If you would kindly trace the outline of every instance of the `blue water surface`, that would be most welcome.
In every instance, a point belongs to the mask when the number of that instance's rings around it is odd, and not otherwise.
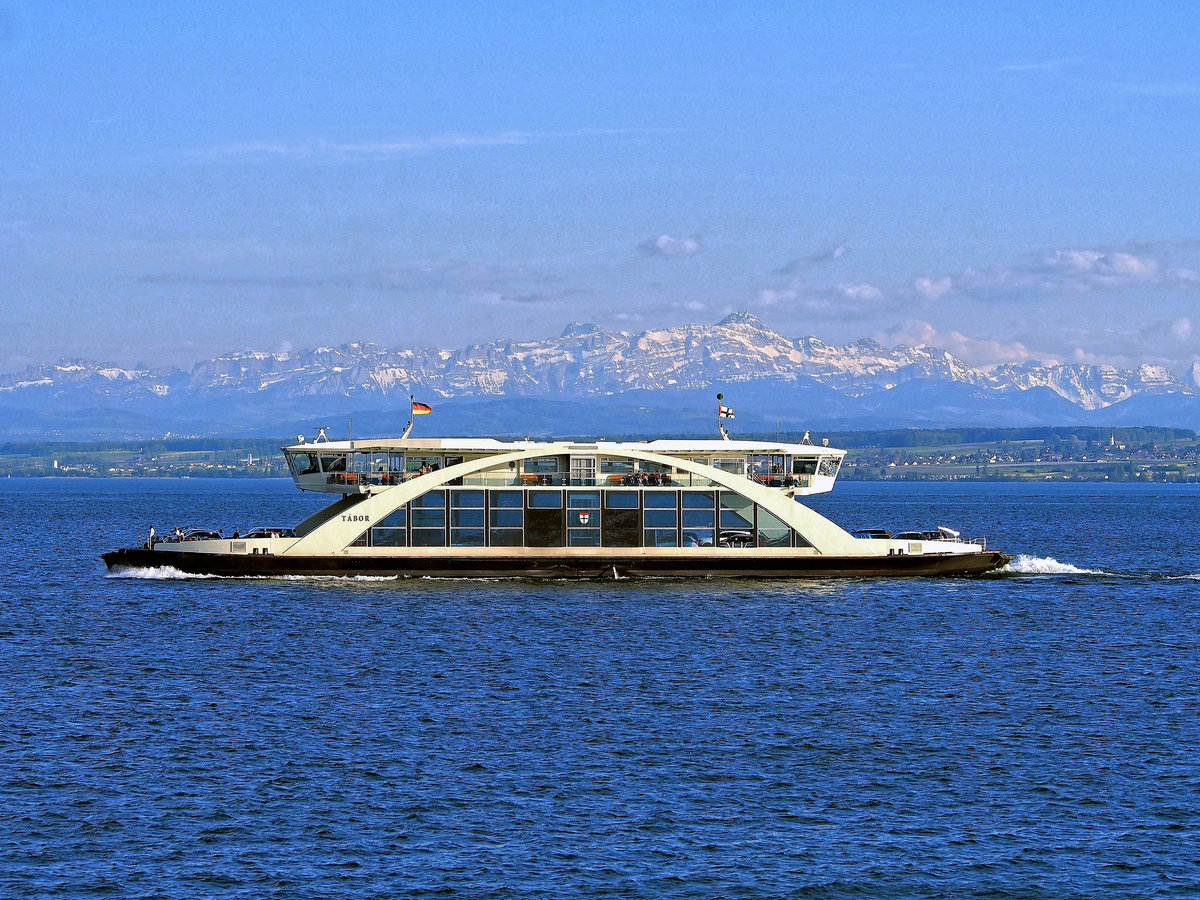
[[[1009,570],[981,580],[479,582],[201,579],[107,576],[97,554],[175,525],[294,524],[321,504],[282,481],[4,480],[0,485],[6,551],[0,608],[0,896],[43,897],[1195,897],[1200,891],[1200,575],[1195,486],[928,484],[845,484],[812,505],[847,527],[957,527],[1019,557]]]

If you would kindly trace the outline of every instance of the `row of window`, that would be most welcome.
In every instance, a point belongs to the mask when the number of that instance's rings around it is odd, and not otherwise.
[[[314,451],[289,451],[286,456],[294,475],[305,475],[321,472],[407,473],[411,475],[423,469],[433,470],[463,462],[464,456],[422,455],[401,452],[325,453]],[[758,477],[813,474],[836,475],[839,461],[837,457],[794,457],[781,454],[759,454],[742,457],[688,457],[693,460],[727,472],[743,475],[751,473]],[[656,463],[644,461],[636,463],[631,458],[599,456],[599,472],[603,475],[630,475],[635,472],[668,473],[672,468]],[[566,470],[566,457],[548,456],[524,459],[520,469],[527,474],[555,474]],[[596,464],[593,459],[589,472],[595,477]]]
[[[407,546],[625,546],[788,546],[808,544],[775,515],[736,492],[711,490],[610,491],[588,490],[461,490],[430,490],[376,523],[356,540],[354,546],[398,547]]]

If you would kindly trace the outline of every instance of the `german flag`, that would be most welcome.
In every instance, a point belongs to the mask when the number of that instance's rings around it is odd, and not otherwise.
[[[414,400],[411,403],[411,409],[412,415],[420,415],[429,414],[432,412],[432,408],[428,405]]]

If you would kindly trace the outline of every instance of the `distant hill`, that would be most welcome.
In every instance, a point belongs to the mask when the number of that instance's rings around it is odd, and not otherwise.
[[[554,339],[522,342],[500,341],[457,349],[389,348],[366,342],[290,353],[241,353],[201,362],[190,369],[129,369],[83,361],[41,365],[0,377],[1,437],[80,440],[227,434],[286,436],[330,424],[338,434],[351,416],[355,434],[395,434],[407,422],[409,394],[435,406],[435,415],[419,423],[425,434],[568,435],[698,434],[715,431],[715,392],[722,391],[737,415],[732,431],[863,429],[976,425],[1157,425],[1200,428],[1200,393],[1195,369],[1185,382],[1161,367],[1144,365],[1130,371],[1110,366],[1012,364],[985,372],[933,347],[885,347],[868,339],[837,347],[813,337],[789,339],[742,312],[712,325],[694,325],[632,333],[573,323]]]

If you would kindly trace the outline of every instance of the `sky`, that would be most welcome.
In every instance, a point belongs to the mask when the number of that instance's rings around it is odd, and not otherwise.
[[[356,341],[454,348],[487,341],[549,338],[576,320],[627,332],[713,321],[746,310],[786,337],[939,346],[980,367],[1027,361],[1165,366],[1182,375],[1200,355],[1200,9],[1190,2],[637,2],[112,2],[0,0],[0,348],[0,373],[71,358],[128,366],[181,366],[240,351],[295,351]]]

